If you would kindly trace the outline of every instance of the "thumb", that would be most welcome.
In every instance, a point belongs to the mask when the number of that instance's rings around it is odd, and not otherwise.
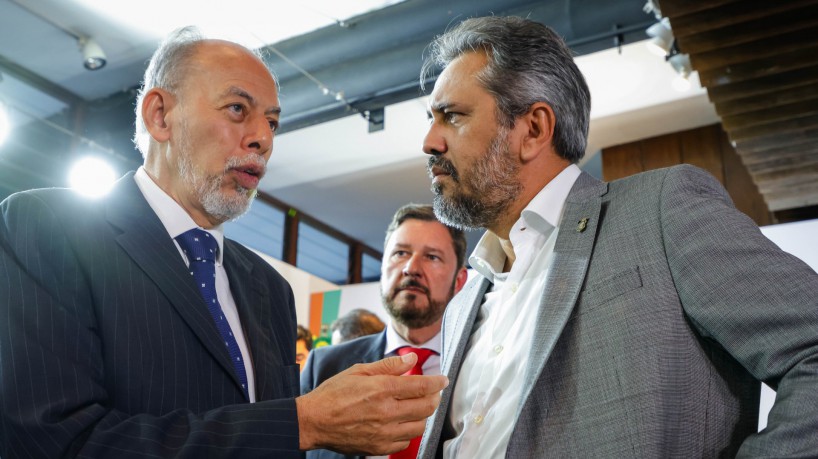
[[[399,376],[404,374],[412,368],[417,360],[417,355],[413,353],[408,353],[402,356],[389,357],[373,363],[356,365],[352,367],[353,373],[360,375],[390,375]]]

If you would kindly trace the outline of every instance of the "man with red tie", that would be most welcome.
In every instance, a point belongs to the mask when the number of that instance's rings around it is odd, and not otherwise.
[[[397,210],[386,232],[381,275],[381,292],[383,304],[392,319],[390,324],[383,332],[363,337],[337,345],[315,349],[311,354],[301,375],[301,393],[310,392],[325,380],[357,363],[374,362],[383,358],[413,352],[418,355],[417,364],[407,374],[439,374],[441,349],[440,332],[444,310],[451,299],[463,286],[467,278],[465,263],[466,240],[463,231],[440,223],[429,205],[408,204]],[[341,454],[326,450],[316,450],[307,452],[307,459],[331,459],[361,457]],[[420,436],[411,442],[408,449],[388,457],[403,459],[416,457]]]

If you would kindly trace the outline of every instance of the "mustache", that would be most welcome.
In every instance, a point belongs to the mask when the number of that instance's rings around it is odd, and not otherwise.
[[[409,288],[416,288],[422,290],[424,294],[428,295],[429,291],[427,287],[423,285],[414,279],[408,278],[400,282],[400,283],[395,290],[395,294],[402,290]]]
[[[267,163],[264,158],[256,154],[249,154],[243,157],[230,157],[225,164],[224,172],[226,173],[231,169],[251,169],[257,172],[258,177],[261,178],[266,174],[267,168]]]
[[[455,181],[459,181],[459,176],[455,168],[450,161],[445,158],[441,155],[438,154],[429,156],[427,163],[427,173],[431,179],[433,177],[432,170],[435,166],[441,169]]]

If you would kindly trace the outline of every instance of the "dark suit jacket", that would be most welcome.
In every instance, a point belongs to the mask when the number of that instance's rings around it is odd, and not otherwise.
[[[216,327],[174,243],[129,174],[118,181],[110,195],[101,200],[86,199],[69,190],[47,189],[15,194],[2,203],[0,229],[0,454],[3,458],[79,456],[96,457],[298,457],[298,429],[294,398],[298,393],[298,367],[295,363],[295,314],[292,293],[286,281],[262,259],[234,241],[225,240],[223,259],[253,362],[258,403],[248,404]]]
[[[816,457],[818,447],[818,275],[801,261],[783,252],[762,235],[751,219],[736,211],[725,191],[711,175],[689,165],[641,174],[611,183],[602,183],[582,173],[567,198],[554,250],[554,257],[537,317],[531,351],[527,357],[524,390],[507,450],[508,458],[585,457],[732,457],[736,455],[772,457]],[[441,372],[451,379],[438,409],[427,425],[419,458],[435,458],[444,440],[451,436],[448,409],[470,335],[489,282],[479,275],[451,301],[444,316]],[[778,389],[778,399],[770,414],[768,428],[755,435],[759,402],[759,379]],[[584,231],[578,222],[588,218]]]
[[[341,344],[318,348],[311,351],[301,376],[301,393],[305,394],[314,389],[326,380],[358,363],[371,363],[383,359],[386,345],[386,330],[380,333],[361,337]],[[361,456],[345,455],[326,450],[316,450],[307,452],[307,459],[353,459]]]

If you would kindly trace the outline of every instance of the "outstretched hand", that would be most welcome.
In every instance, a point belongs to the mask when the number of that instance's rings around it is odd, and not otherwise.
[[[411,439],[423,433],[426,419],[434,412],[440,401],[440,392],[449,384],[446,376],[400,376],[413,367],[417,357],[412,352],[401,357],[392,357],[368,364],[357,364],[329,379],[309,393],[296,399],[300,436],[300,449],[305,450],[321,448],[334,450],[343,453],[374,455],[382,455],[403,450],[408,446]]]

